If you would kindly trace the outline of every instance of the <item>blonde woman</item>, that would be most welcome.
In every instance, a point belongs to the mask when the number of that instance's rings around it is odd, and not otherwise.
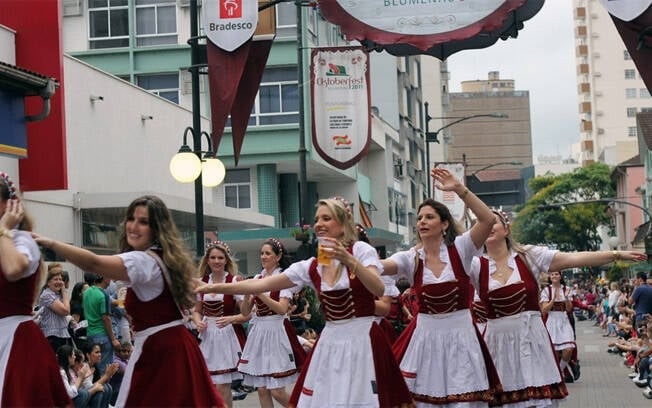
[[[115,280],[126,281],[128,286],[125,302],[127,313],[131,316],[135,332],[133,353],[124,375],[116,406],[223,406],[223,402],[213,385],[204,360],[196,340],[184,326],[182,310],[194,307],[195,303],[191,282],[196,270],[190,255],[185,249],[169,211],[161,199],[155,196],[143,196],[136,199],[128,206],[122,226],[119,255],[97,255],[89,251],[51,239],[35,235],[39,244],[54,251],[83,270]]]

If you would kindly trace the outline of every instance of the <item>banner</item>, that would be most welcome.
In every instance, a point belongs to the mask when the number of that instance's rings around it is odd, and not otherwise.
[[[218,47],[228,51],[232,51],[238,48],[252,37],[256,29],[258,20],[258,2],[250,0],[204,0],[202,8],[203,24],[206,35],[210,41]]]
[[[608,11],[612,15],[624,21],[630,21],[636,18],[645,12],[652,4],[652,0],[624,0],[620,1],[606,0],[600,0],[603,5]]]
[[[342,47],[340,48],[329,48],[313,49],[311,56],[311,84],[312,138],[315,149],[325,161],[340,169],[350,168],[363,158],[368,150],[371,138],[371,128],[369,74],[369,55],[360,47]]]
[[[443,191],[437,188],[433,183],[434,199],[442,203],[447,206],[453,218],[462,224],[465,214],[465,203],[454,191]],[[449,162],[451,163],[436,163],[434,168],[441,168],[446,169],[458,179],[465,183],[465,168],[464,164],[459,162],[455,163]]]

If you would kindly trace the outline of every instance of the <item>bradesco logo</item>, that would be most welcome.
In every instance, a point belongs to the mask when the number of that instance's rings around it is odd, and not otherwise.
[[[219,15],[221,19],[242,18],[242,0],[219,0]]]

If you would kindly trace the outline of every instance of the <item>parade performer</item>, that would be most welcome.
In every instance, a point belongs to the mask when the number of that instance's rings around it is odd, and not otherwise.
[[[556,406],[568,393],[560,372],[548,334],[541,316],[539,305],[538,277],[541,272],[584,266],[597,266],[621,259],[635,261],[647,259],[646,255],[639,252],[627,251],[607,251],[566,253],[539,246],[522,246],[511,238],[508,217],[502,211],[495,211],[496,222],[485,244],[486,254],[474,260],[471,274],[480,296],[487,309],[487,323],[484,337],[499,374],[504,391],[496,395],[493,404],[511,407],[531,407]]]
[[[561,371],[564,374],[571,361],[573,351],[576,347],[574,332],[568,314],[572,311],[573,307],[571,289],[565,285],[559,271],[549,271],[549,277],[550,285],[546,286],[541,292],[540,297],[540,306],[544,316],[544,321],[555,350],[561,357],[559,361]],[[574,382],[574,377],[565,375],[566,382]]]
[[[200,348],[205,358],[207,367],[212,379],[226,406],[230,408],[232,404],[231,382],[244,378],[236,368],[245,343],[246,338],[244,328],[238,323],[245,320],[240,313],[243,299],[243,295],[204,294],[194,309],[192,318],[200,334]],[[209,284],[216,283],[229,283],[241,280],[237,274],[237,265],[234,260],[229,246],[221,241],[215,241],[207,244],[205,253],[200,262],[199,269],[202,281]]]
[[[287,406],[290,397],[284,387],[295,382],[305,359],[305,351],[299,342],[295,331],[286,315],[293,292],[286,290],[261,291],[252,299],[249,295],[243,303],[242,309],[245,314],[249,313],[253,305],[255,305],[255,322],[249,333],[238,367],[239,371],[244,374],[244,385],[257,387],[261,408],[274,408],[273,398],[283,406]],[[289,264],[284,247],[278,239],[270,238],[263,242],[260,253],[260,258],[263,269],[253,280],[265,281],[280,274]]]
[[[15,187],[7,174],[3,172],[0,175],[0,406],[66,406],[72,404],[59,371],[59,366],[51,347],[40,328],[32,321],[32,308],[36,294],[41,264],[40,252],[30,233],[32,226],[31,218],[25,213],[22,202],[19,198]]]
[[[195,299],[192,290],[192,276],[196,273],[190,254],[186,251],[169,211],[161,199],[155,196],[144,196],[133,200],[127,209],[122,226],[119,255],[97,255],[87,250],[34,234],[39,245],[54,251],[83,270],[101,275],[111,279],[128,282],[128,289],[125,303],[127,312],[131,317],[135,332],[133,352],[124,375],[116,406],[190,406],[223,407],[223,402],[213,385],[204,360],[196,340],[184,325],[182,310],[194,307]]]
[[[324,243],[320,251],[321,265],[315,257],[294,263],[282,273],[265,279],[250,280],[229,285],[203,285],[196,289],[200,292],[243,293],[258,293],[270,290],[274,291],[288,288],[310,286],[317,292],[324,311],[326,324],[294,388],[289,406],[320,408],[330,406],[383,407],[406,407],[412,405],[412,400],[381,329],[374,322],[374,296],[382,296],[385,288],[379,276],[381,266],[375,249],[366,243],[358,241],[350,208],[341,198],[319,200],[315,218],[314,232]]]
[[[460,228],[445,205],[429,198],[419,206],[416,225],[420,238],[419,247],[397,253],[383,261],[384,273],[397,279],[407,278],[416,294],[419,305],[419,312],[392,347],[404,377],[418,406],[476,407],[487,406],[492,399],[495,389],[500,387],[496,373],[483,340],[473,321],[469,307],[473,299],[473,292],[467,272],[475,256],[481,253],[482,245],[489,234],[495,219],[490,209],[447,170],[436,168],[431,173],[439,189],[456,193],[477,217],[477,222],[468,232],[460,233]]]

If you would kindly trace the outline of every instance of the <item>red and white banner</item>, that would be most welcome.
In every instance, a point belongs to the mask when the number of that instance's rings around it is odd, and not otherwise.
[[[459,222],[463,221],[465,213],[465,203],[454,191],[443,191],[437,188],[433,184],[434,199],[442,203],[447,206],[453,218]],[[465,183],[465,167],[463,163],[457,162],[450,162],[448,163],[436,163],[435,167],[446,169],[458,179]]]
[[[329,48],[313,49],[311,59],[312,133],[313,145],[320,156],[327,162],[340,169],[350,168],[363,158],[368,150],[371,138],[371,130],[369,74],[369,55],[360,47],[342,47],[340,48]]]
[[[258,2],[250,0],[204,0],[202,8],[203,22],[203,26],[206,34],[209,40],[218,47],[228,51],[232,51],[238,48],[252,37],[256,29],[258,20]]]
[[[638,17],[646,11],[652,4],[652,0],[600,0],[604,7],[608,10],[610,14],[624,21],[630,21]]]

